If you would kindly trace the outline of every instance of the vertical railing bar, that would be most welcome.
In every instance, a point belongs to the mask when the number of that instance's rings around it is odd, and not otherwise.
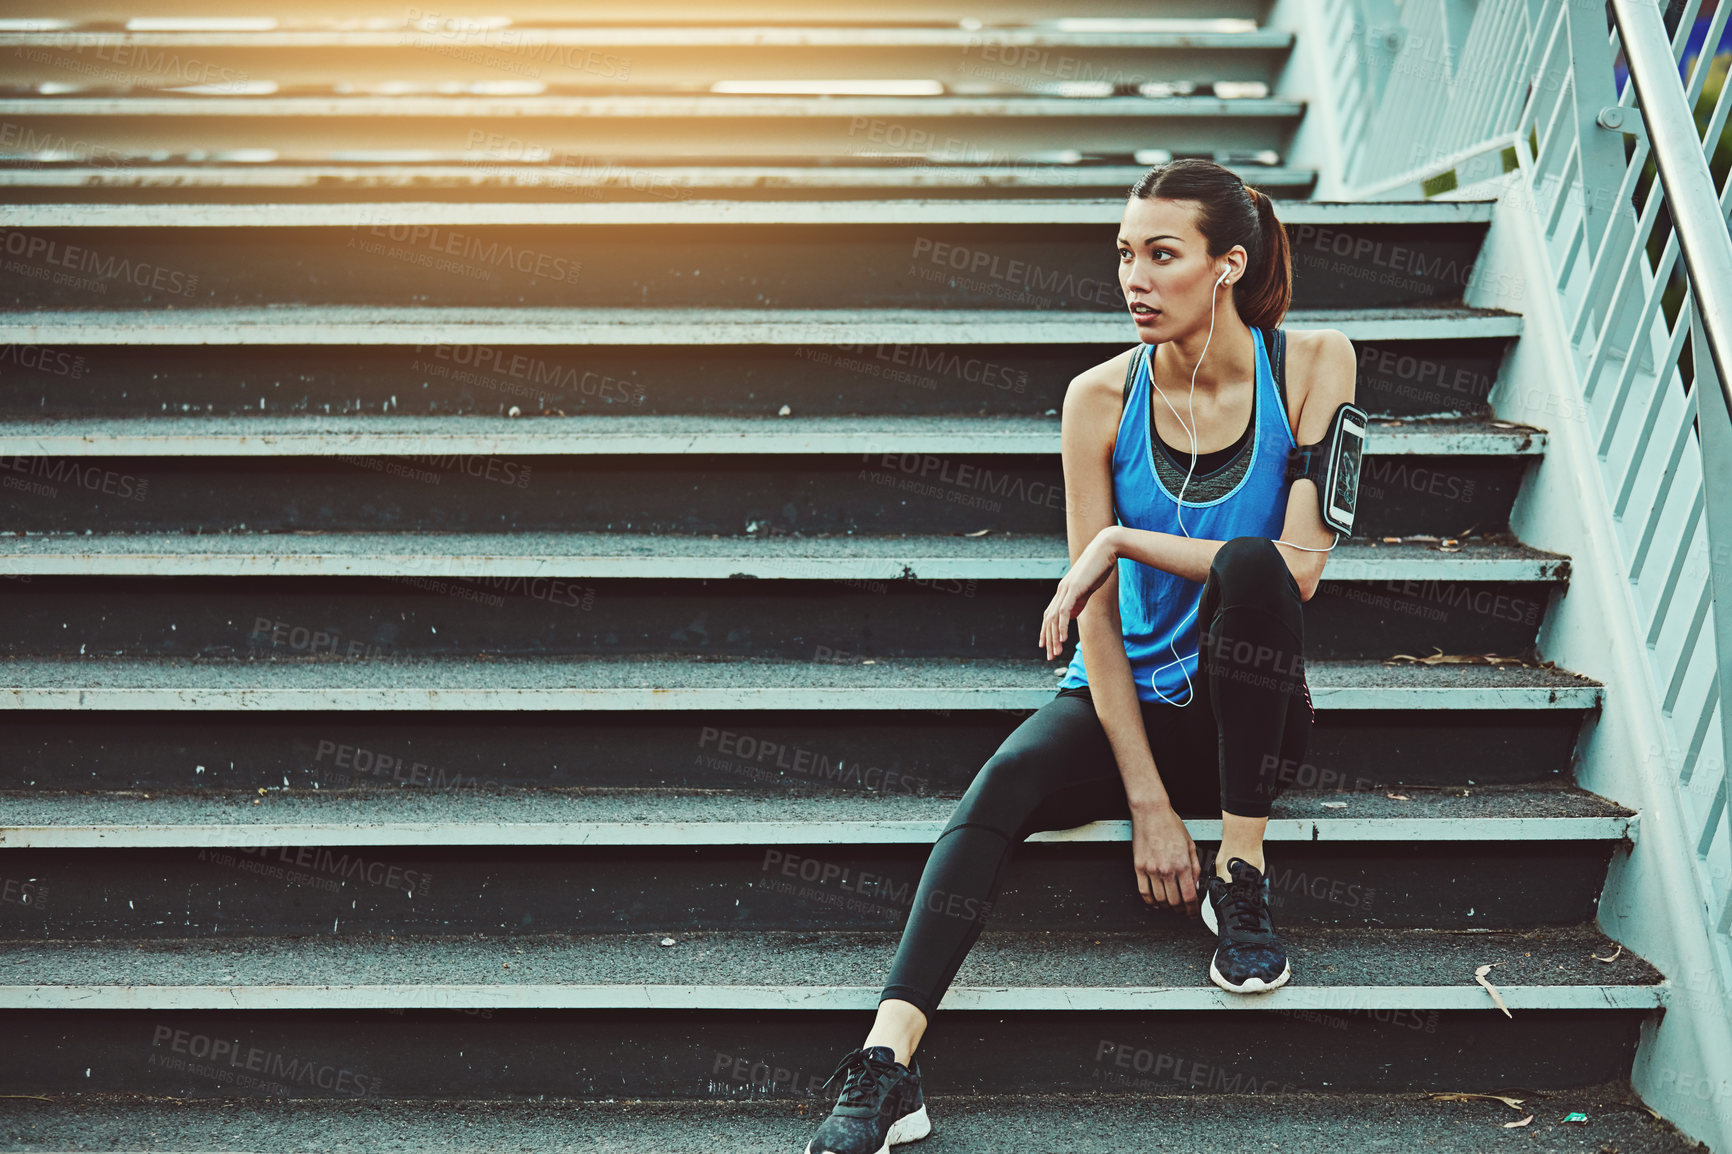
[[[1694,609],[1662,700],[1662,711],[1667,718],[1671,718],[1692,658],[1712,606],[1712,583],[1705,580]],[[1668,597],[1678,581],[1686,559],[1684,552],[1680,550],[1674,557],[1673,564],[1667,574],[1666,583]]]
[[[1696,406],[1688,404],[1684,421],[1679,428],[1668,463],[1668,470],[1662,479],[1654,503],[1642,521],[1642,533],[1638,544],[1632,551],[1629,579],[1633,584],[1642,581],[1645,571],[1645,564],[1658,531],[1663,511],[1672,494],[1673,483],[1685,453],[1693,438],[1690,415]],[[1686,515],[1686,536],[1693,531],[1705,508],[1705,498],[1699,488],[1690,493],[1691,505]],[[1661,596],[1655,602],[1656,623],[1661,614],[1669,608],[1669,597]],[[1645,641],[1650,649],[1657,643],[1658,623],[1650,627]]]
[[[1646,422],[1635,452],[1627,459],[1627,464],[1618,480],[1613,508],[1615,517],[1622,519],[1626,512],[1640,471],[1638,465],[1647,463],[1647,449],[1652,429],[1656,426],[1664,401],[1669,394],[1671,381],[1678,375],[1678,361],[1688,329],[1688,325],[1681,323],[1673,328],[1669,337],[1667,351],[1653,389],[1649,391]],[[1684,419],[1688,420],[1688,405]]]
[[[1715,789],[1709,810],[1703,821],[1703,828],[1697,840],[1696,851],[1697,856],[1704,859],[1708,856],[1717,833],[1720,821],[1725,811],[1726,798],[1724,789]]]
[[[1486,30],[1477,51],[1486,58],[1485,81],[1472,107],[1469,121],[1474,127],[1476,138],[1482,139],[1494,136],[1500,128],[1514,82],[1519,75],[1520,38],[1517,34],[1519,15],[1516,4],[1504,0],[1496,5],[1494,18],[1485,22]],[[1480,22],[1475,21],[1475,31],[1479,30]]]
[[[1612,405],[1599,441],[1598,454],[1604,459],[1621,422],[1624,405],[1633,387],[1641,365],[1639,351],[1634,342],[1620,364]],[[1648,283],[1638,315],[1636,341],[1646,341],[1655,316],[1660,313],[1661,295],[1671,268],[1676,262],[1677,251],[1675,234],[1670,234],[1662,256],[1661,267]],[[1611,304],[1612,311],[1627,307],[1629,284],[1637,273],[1646,273],[1646,250],[1638,228],[1637,242],[1628,249],[1624,263],[1626,272],[1620,275]],[[1656,388],[1665,375],[1663,369],[1655,378]],[[1596,357],[1604,336],[1604,332],[1596,343]],[[1676,329],[1668,330],[1669,340],[1677,335]],[[1657,197],[1652,197],[1648,207],[1653,207]]]
[[[1711,158],[1725,129],[1729,112],[1732,111],[1732,84],[1723,83],[1721,90],[1717,98],[1706,129],[1701,138],[1704,158]],[[1699,100],[1699,96],[1691,99],[1690,106],[1693,111]],[[1721,9],[1732,15],[1732,7]],[[1724,208],[1724,197],[1722,197],[1722,207]]]
[[[1732,10],[1721,2],[1712,17],[1701,49],[1691,67],[1689,79],[1684,84],[1687,105],[1693,109],[1701,95],[1713,57],[1713,49],[1718,43],[1728,15]],[[1681,65],[1691,30],[1699,14],[1700,0],[1692,0],[1674,35],[1674,59]]]
[[[1703,749],[1711,729],[1719,702],[1718,693],[1718,678],[1716,674],[1710,678],[1708,690],[1703,699],[1677,779],[1681,788],[1689,785],[1702,756]]]
[[[1603,260],[1597,264],[1575,313],[1572,336],[1578,342],[1586,335],[1587,305],[1607,289],[1603,284],[1605,273],[1614,267],[1618,270],[1610,288],[1611,302],[1609,312],[1621,307],[1627,297],[1626,287],[1645,258],[1646,242],[1657,222],[1662,197],[1651,194],[1637,223],[1634,243],[1627,247],[1620,261]],[[1588,371],[1583,387],[1585,399],[1592,399],[1609,354],[1607,338],[1612,326],[1602,325],[1594,338]],[[1640,161],[1645,158],[1645,149],[1639,143],[1633,165],[1626,166],[1624,179],[1619,183],[1619,197],[1623,197],[1640,171]],[[1626,368],[1640,362],[1634,357],[1625,357]],[[1608,234],[1615,215],[1608,213]],[[1669,233],[1668,246],[1673,243]],[[1602,252],[1606,238],[1602,238]]]
[[[1658,374],[1641,392],[1641,422],[1627,451],[1617,454],[1617,460],[1608,462],[1606,481],[1612,496],[1613,516],[1621,521],[1626,514],[1638,479],[1656,451],[1654,444],[1656,433],[1670,396],[1666,386],[1674,375],[1675,362],[1663,360]],[[1680,326],[1668,335],[1667,354],[1675,354],[1680,350],[1682,334]]]

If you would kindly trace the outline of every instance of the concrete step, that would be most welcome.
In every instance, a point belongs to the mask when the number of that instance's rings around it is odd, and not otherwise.
[[[8,795],[1,933],[28,939],[141,939],[357,933],[414,934],[740,930],[896,929],[912,910],[929,850],[956,801],[891,793],[816,796],[623,790],[591,795],[505,794],[469,789],[428,796],[254,794],[213,798]],[[1280,924],[1443,929],[1492,929],[1572,924],[1594,918],[1607,866],[1635,832],[1634,814],[1574,789],[1512,788],[1408,793],[1404,801],[1369,793],[1285,797],[1268,836],[1272,907]],[[1016,848],[990,912],[994,927],[1033,930],[1131,930],[1162,918],[1141,903],[1128,867],[1129,821],[1110,819],[1044,835]],[[1190,825],[1204,855],[1219,835],[1219,811]]]
[[[1050,700],[1063,664],[1001,659],[896,659],[871,662],[748,660],[705,661],[680,658],[488,659],[484,656],[463,659],[344,662],[328,660],[213,661],[118,659],[31,659],[0,662],[0,709],[68,711],[142,709],[170,711],[287,710],[406,710],[443,712],[467,710],[1035,710]],[[1330,661],[1306,664],[1312,700],[1320,710],[1473,710],[1573,711],[1599,708],[1603,687],[1596,681],[1551,666]]]
[[[1053,422],[998,425],[982,419],[839,422],[759,423],[751,431],[709,418],[654,420],[635,428],[585,421],[564,436],[553,423],[498,424],[498,433],[449,434],[452,418],[416,418],[424,432],[383,420],[371,438],[352,431],[252,443],[243,439],[241,418],[209,418],[228,430],[209,442],[156,418],[157,439],[141,425],[90,424],[57,440],[43,428],[13,435],[14,447],[76,450],[71,456],[29,454],[1,457],[14,530],[34,533],[540,531],[742,535],[1062,533],[1064,473],[1052,445]],[[1511,508],[1527,470],[1544,450],[1543,430],[1471,417],[1439,426],[1387,425],[1373,434],[1361,478],[1360,536],[1507,534]],[[145,456],[110,452],[99,428],[109,429],[117,447],[155,449]]]
[[[307,943],[307,966],[297,964],[291,943],[178,941],[66,959],[74,982],[1,987],[5,997],[35,1008],[0,1011],[0,1020],[19,1044],[0,1057],[8,1086],[40,1094],[141,1092],[192,1100],[260,1092],[326,1099],[365,1097],[649,1099],[817,1099],[838,1055],[857,1044],[893,953],[893,935],[696,935],[664,947],[647,934],[611,944],[559,936],[436,944],[400,938]],[[1666,999],[1652,969],[1626,952],[1610,966],[1590,960],[1615,948],[1590,927],[1489,934],[1295,932],[1291,938],[1295,983],[1267,997],[1234,999],[1206,982],[1210,940],[1197,924],[1167,933],[1065,935],[983,933],[920,1050],[928,1090],[1129,1094],[1160,1088],[1177,1059],[1243,1074],[1259,1089],[1410,1091],[1464,1085],[1560,1090],[1606,1080],[1630,1057],[1640,1027]],[[69,950],[7,944],[5,971],[39,972]],[[1504,1018],[1472,973],[1490,961],[1512,1016]],[[300,1071],[309,1062],[347,1076],[318,1078]],[[740,966],[774,984],[741,984]],[[1188,1088],[1228,1090],[1211,1075]],[[35,1050],[50,1030],[58,1044]]]
[[[573,413],[751,415],[930,414],[1056,415],[1071,377],[1136,342],[1127,325],[1106,315],[977,311],[715,310],[682,325],[657,310],[315,310],[291,309],[0,313],[8,371],[0,380],[0,413],[24,419],[66,415],[313,414]],[[1290,331],[1325,325],[1343,330],[1359,348],[1358,401],[1377,415],[1482,414],[1521,317],[1446,307],[1438,310],[1294,310],[1283,321]],[[1540,425],[1570,414],[1533,413]]]
[[[679,932],[671,943],[652,925],[628,933],[518,935],[499,937],[169,939],[95,942],[0,940],[0,1010],[397,1010],[752,1010],[769,1014],[874,1009],[901,936],[890,932]],[[1496,1012],[1489,995],[1472,977],[1478,964],[1495,963],[1494,983],[1511,1011],[1663,1009],[1669,989],[1657,969],[1614,944],[1592,924],[1506,931],[1294,927],[1281,933],[1295,971],[1291,985],[1254,999],[1220,990],[1207,978],[1212,939],[1198,922],[1165,932],[1032,933],[985,929],[938,1010],[1024,1013],[1059,1011],[1220,1011],[1250,1015],[1316,1013],[1334,1030],[1378,1022],[1422,1028],[1445,1011]]]
[[[1685,1154],[1700,1148],[1650,1113],[1622,1079],[1599,1086],[1516,1092],[1525,1107],[1517,1113],[1495,1100],[1434,1100],[1422,1089],[1378,1094],[1284,1091],[1280,1081],[1169,1048],[1125,1047],[1109,1029],[1099,1085],[1065,1095],[1042,1092],[967,1096],[942,1087],[927,1091],[932,1133],[916,1149],[934,1154],[996,1154],[1007,1149],[1085,1154],[1120,1154],[1125,1149],[1206,1149],[1225,1140],[1245,1149],[1261,1143],[1290,1154],[1333,1154],[1344,1149],[1392,1154],[1418,1149],[1453,1154],[1520,1149],[1528,1154],[1576,1154],[1585,1149],[1627,1154]],[[720,1052],[712,1085],[687,1100],[576,1102],[560,1094],[532,1101],[396,1099],[394,1087],[344,1101],[263,1095],[205,1100],[81,1093],[0,1103],[0,1122],[23,1148],[68,1151],[211,1151],[241,1147],[270,1154],[295,1154],[314,1149],[389,1149],[394,1143],[440,1154],[482,1154],[505,1149],[616,1154],[652,1149],[662,1154],[708,1154],[721,1148],[745,1154],[798,1154],[833,1104],[837,1086],[820,1089],[851,1035],[844,1032],[813,1066],[796,1071],[751,1054],[736,1077],[733,1052]],[[1520,1130],[1502,1128],[1531,1114],[1535,1120]],[[1577,1112],[1588,1118],[1582,1125],[1563,1121]],[[1101,1093],[1114,1084],[1135,1093]],[[1443,1070],[1427,1086],[1442,1087]]]
[[[1061,27],[981,30],[955,27],[648,26],[467,28],[434,18],[411,18],[407,27],[282,30],[0,32],[0,49],[21,56],[12,82],[21,87],[63,82],[93,57],[109,62],[94,87],[141,93],[184,85],[184,78],[161,67],[164,57],[195,54],[215,91],[316,93],[485,91],[507,72],[546,92],[701,92],[798,85],[791,77],[821,77],[829,83],[806,80],[805,91],[882,91],[888,78],[904,78],[896,90],[965,93],[1036,92],[1056,95],[1089,91],[1122,92],[1149,83],[1204,89],[1217,82],[1273,84],[1296,39],[1288,30],[1159,31],[1124,28],[1074,30]]]
[[[733,308],[706,310],[519,308],[357,308],[308,305],[240,308],[34,310],[0,314],[0,338],[14,342],[55,345],[377,345],[442,346],[473,341],[497,345],[787,345],[992,345],[1097,344],[1119,350],[1135,342],[1130,325],[1117,313],[1067,315],[1042,311],[876,309],[867,311]],[[1333,326],[1355,341],[1511,338],[1521,333],[1522,317],[1516,313],[1454,305],[1380,309],[1290,310],[1282,324],[1294,328]]]
[[[276,457],[369,454],[404,456],[461,454],[580,455],[856,455],[876,465],[908,455],[1059,454],[1060,421],[1055,417],[1003,416],[578,416],[540,420],[394,414],[367,418],[311,415],[179,415],[124,418],[17,419],[0,421],[0,456],[85,457]],[[1373,418],[1364,447],[1367,457],[1538,457],[1546,452],[1546,430],[1485,417],[1408,419]]]
[[[456,163],[516,160],[526,149],[544,156],[602,157],[624,164],[728,160],[745,163],[934,154],[943,159],[987,164],[1048,152],[1129,160],[1152,139],[1179,155],[1224,149],[1285,151],[1305,111],[1304,101],[1271,97],[1161,96],[1050,97],[651,95],[237,95],[218,92],[197,96],[0,96],[0,114],[23,135],[64,132],[114,164],[271,152],[274,160],[302,164],[367,156],[376,160]]]
[[[1083,202],[1067,199],[1020,198],[1014,201],[792,201],[748,202],[692,199],[619,203],[573,202],[543,204],[416,202],[305,205],[298,203],[225,205],[137,203],[95,205],[42,203],[16,206],[8,222],[20,229],[170,230],[189,239],[214,229],[228,230],[236,241],[260,231],[291,230],[300,236],[332,228],[389,227],[509,227],[590,229],[629,226],[788,227],[831,225],[894,227],[941,226],[1117,227],[1124,208],[1119,201]],[[1281,221],[1302,238],[1328,232],[1333,243],[1343,243],[1337,232],[1360,227],[1402,226],[1419,235],[1411,239],[1420,243],[1433,239],[1425,231],[1445,226],[1489,225],[1496,201],[1297,201],[1279,206]],[[851,28],[842,34],[851,38],[864,33]],[[700,31],[732,34],[726,28]]]
[[[233,0],[224,0],[201,7],[199,18],[187,18],[183,5],[172,0],[142,0],[129,6],[110,0],[76,0],[53,8],[38,3],[28,6],[29,15],[52,16],[54,28],[125,26],[130,16],[134,28],[212,28],[220,20],[242,29],[411,28],[418,16],[386,0],[315,0],[271,16],[267,25],[252,6]],[[947,25],[968,27],[1043,26],[1052,20],[1051,3],[1023,0],[883,0],[872,3],[816,4],[808,0],[749,0],[728,5],[726,23],[869,26]],[[535,26],[606,26],[620,23],[620,8],[607,0],[513,0],[511,15],[520,23]],[[1165,28],[1173,21],[1212,24],[1217,20],[1263,24],[1270,14],[1272,0],[1160,0],[1153,26]],[[1133,30],[1152,25],[1148,0],[1089,0],[1073,9],[1079,17],[1109,21],[1113,30]],[[708,0],[672,0],[655,10],[632,13],[650,26],[717,23],[718,7]],[[419,19],[439,21],[440,15],[424,11]]]
[[[755,579],[499,577],[474,580],[405,577],[66,577],[13,582],[0,595],[15,626],[0,638],[0,656],[278,660],[321,659],[376,664],[421,660],[689,655],[700,659],[767,658],[828,664],[911,658],[1027,658],[1057,579],[954,578],[898,581],[814,575],[771,582]],[[1545,608],[1564,589],[1561,581],[1492,582],[1456,580],[1445,567],[1406,581],[1377,575],[1375,554],[1362,567],[1371,579],[1353,583],[1333,576],[1306,605],[1303,652],[1306,662],[1450,654],[1495,655],[1511,662],[1532,658]]]
[[[19,309],[130,308],[169,301],[203,308],[296,305],[608,308],[625,300],[647,308],[1010,308],[1123,314],[1124,302],[1108,247],[1123,204],[1084,205],[1073,202],[909,203],[857,201],[736,203],[673,201],[651,204],[575,204],[553,212],[548,206],[469,204],[39,206],[19,209],[13,259],[0,272],[0,301]],[[1302,202],[1282,211],[1294,257],[1293,298],[1307,309],[1436,307],[1461,301],[1474,272],[1489,216],[1487,203],[1364,206]],[[1519,289],[1480,278],[1474,287],[1519,307]],[[43,269],[63,274],[74,257],[97,275],[43,277]],[[1390,253],[1398,253],[1402,276],[1392,279]]]
[[[141,204],[331,203],[421,201],[529,203],[561,208],[572,199],[653,204],[703,197],[750,201],[950,197],[975,206],[1030,197],[1119,198],[1146,170],[1147,164],[1089,163],[1039,155],[972,164],[906,155],[877,163],[744,165],[627,165],[578,157],[462,164],[340,163],[263,165],[219,159],[202,162],[137,165],[26,164],[9,168],[0,156],[0,188],[9,203]],[[1315,168],[1282,165],[1272,154],[1219,152],[1211,157],[1275,199],[1289,201],[1307,196],[1318,179]]]
[[[941,833],[957,799],[892,791],[877,795],[806,795],[637,789],[597,791],[393,791],[363,794],[264,790],[229,794],[93,795],[85,792],[7,794],[0,845],[8,849],[331,846],[705,846],[930,844]],[[1611,841],[1634,836],[1635,814],[1594,795],[1567,788],[1504,787],[1416,793],[1401,800],[1370,792],[1293,794],[1277,799],[1265,838],[1272,843]],[[1132,828],[1128,818],[1029,835],[1036,842],[1129,842]],[[1198,842],[1221,839],[1219,816],[1187,820],[1187,829]]]
[[[890,585],[898,581],[1058,580],[1068,568],[1065,540],[1055,535],[918,536],[708,537],[630,533],[336,533],[302,531],[291,534],[53,534],[0,536],[0,574],[11,576],[289,577],[565,578],[839,580]],[[1511,540],[1470,537],[1452,544],[1420,539],[1343,538],[1329,557],[1324,581],[1458,581],[1518,583],[1564,581],[1570,576],[1570,558]],[[1397,440],[1379,437],[1384,448]]]
[[[832,709],[573,710],[531,711],[204,710],[190,727],[179,710],[18,710],[7,718],[9,756],[0,762],[0,788],[22,792],[69,790],[166,792],[288,790],[431,792],[653,788],[666,790],[957,796],[1027,714],[1027,709],[932,709],[908,699],[909,708],[851,708],[839,694]],[[1289,790],[1373,793],[1569,782],[1584,708],[1338,709],[1326,706],[1319,714],[1304,758],[1277,771]],[[1309,664],[1313,683],[1322,663]]]

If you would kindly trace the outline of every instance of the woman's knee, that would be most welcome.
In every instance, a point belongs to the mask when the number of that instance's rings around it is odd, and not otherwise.
[[[1045,791],[1042,781],[1043,760],[1025,750],[1001,748],[985,763],[953,811],[944,832],[948,833],[965,825],[990,828],[1013,840],[1017,831],[1039,805]]]
[[[1271,538],[1240,535],[1228,540],[1218,549],[1211,564],[1211,579],[1218,585],[1222,600],[1229,603],[1257,600],[1277,590],[1290,587],[1296,592],[1297,583],[1284,557]]]

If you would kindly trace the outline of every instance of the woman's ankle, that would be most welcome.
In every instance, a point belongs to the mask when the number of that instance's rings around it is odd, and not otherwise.
[[[909,1064],[927,1025],[925,1016],[915,1004],[897,999],[885,999],[879,1003],[877,1016],[861,1048],[878,1045],[887,1046],[894,1051],[897,1061],[905,1066]]]

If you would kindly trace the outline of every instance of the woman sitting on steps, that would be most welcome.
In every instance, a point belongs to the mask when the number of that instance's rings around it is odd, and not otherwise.
[[[836,1105],[806,1148],[807,1154],[877,1154],[930,1132],[914,1050],[996,900],[1013,848],[1033,832],[1129,818],[1134,883],[1147,906],[1201,917],[1217,941],[1207,971],[1214,984],[1236,993],[1260,993],[1286,984],[1292,971],[1269,914],[1263,836],[1281,767],[1302,763],[1314,718],[1303,666],[1302,604],[1314,594],[1337,535],[1323,523],[1313,481],[1285,482],[1289,450],[1322,440],[1340,403],[1355,399],[1355,350],[1336,329],[1290,333],[1285,390],[1277,386],[1267,345],[1292,301],[1288,241],[1270,200],[1212,161],[1181,159],[1150,169],[1131,190],[1117,238],[1119,279],[1140,343],[1072,379],[1064,400],[1061,427],[1070,566],[1042,620],[1038,641],[1049,660],[1059,655],[1076,617],[1080,642],[1057,695],[1018,726],[977,774],[930,852],[871,1031],[831,1076],[844,1078]],[[1204,869],[1180,814],[1221,814],[1223,837],[1210,869]],[[1189,388],[1184,416],[1169,398]]]

